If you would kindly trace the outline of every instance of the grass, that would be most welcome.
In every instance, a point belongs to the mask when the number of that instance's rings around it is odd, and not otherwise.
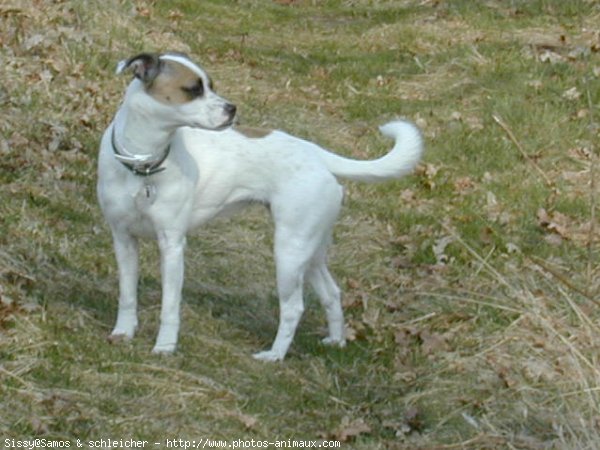
[[[0,352],[0,438],[77,440],[137,438],[154,442],[169,439],[338,439],[348,448],[473,449],[592,449],[598,446],[599,389],[598,330],[597,143],[600,94],[599,7],[594,1],[363,1],[227,1],[91,1],[15,3],[0,6],[3,65],[0,71]],[[318,345],[325,322],[313,295],[288,359],[282,364],[261,364],[249,354],[268,345],[275,334],[277,313],[271,245],[272,226],[262,210],[252,210],[232,220],[215,222],[189,240],[180,350],[170,357],[149,354],[157,329],[160,289],[155,245],[143,245],[139,333],[133,341],[111,346],[106,339],[116,315],[116,271],[110,237],[95,201],[95,166],[99,137],[117,108],[126,80],[113,76],[116,62],[141,50],[185,50],[214,76],[219,92],[237,104],[245,124],[281,128],[355,158],[374,158],[391,144],[376,134],[376,127],[393,117],[404,116],[421,126],[428,146],[425,158],[415,176],[381,185],[346,184],[347,197],[331,254],[331,267],[343,290],[350,343],[343,351]]]

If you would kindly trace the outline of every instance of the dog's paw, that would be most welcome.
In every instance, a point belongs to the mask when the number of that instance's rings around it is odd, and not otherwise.
[[[122,342],[131,340],[133,336],[126,333],[118,332],[114,331],[108,336],[107,337],[107,341],[111,344],[118,344]]]
[[[176,347],[176,344],[156,344],[152,350],[152,353],[155,354],[161,355],[162,354],[171,354],[175,351]]]
[[[123,340],[129,340],[133,338],[137,329],[138,323],[135,317],[131,318],[127,317],[119,317],[116,324],[109,337],[109,341],[114,342],[119,342]]]
[[[330,337],[327,337],[321,340],[322,344],[329,346],[334,346],[342,348],[346,346],[346,340],[344,339],[338,339]]]
[[[258,352],[253,355],[253,358],[257,360],[271,362],[279,361],[283,360],[283,359],[285,355],[281,355],[278,353],[271,350],[267,350],[267,351]]]

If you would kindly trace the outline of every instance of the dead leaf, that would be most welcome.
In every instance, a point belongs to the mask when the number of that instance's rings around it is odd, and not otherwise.
[[[46,40],[45,36],[44,36],[40,34],[36,34],[29,37],[24,41],[23,45],[24,49],[28,51],[34,48],[39,46]]]
[[[410,204],[415,202],[417,198],[415,192],[410,189],[404,189],[404,190],[400,192],[400,194],[399,198],[404,202]]]
[[[561,246],[563,242],[563,238],[560,235],[556,234],[549,234],[544,237],[544,241],[548,244],[555,247]]]
[[[258,419],[255,417],[245,414],[241,413],[237,413],[236,417],[245,427],[248,430],[255,428],[258,423]]]
[[[435,189],[436,185],[435,179],[439,171],[439,167],[428,163],[429,164],[419,165],[415,172],[419,175],[424,179],[424,185],[431,190]]]
[[[565,58],[561,55],[560,54],[550,50],[545,50],[540,53],[538,57],[539,61],[546,63],[555,64],[566,61],[566,58]]]
[[[502,225],[506,225],[511,221],[511,217],[509,213],[504,210],[503,206],[497,199],[497,198],[493,192],[489,191],[486,194],[486,203],[484,209],[490,221],[497,222]]]
[[[461,177],[457,179],[454,183],[454,190],[460,195],[465,195],[471,191],[475,185],[474,181],[470,177],[466,176],[467,177]]]
[[[469,116],[465,118],[464,122],[468,125],[471,130],[476,131],[480,131],[484,129],[484,124],[482,118],[477,116]]]
[[[145,5],[141,4],[143,5],[136,6],[135,9],[136,14],[140,16],[145,18],[149,18],[150,17],[152,12],[150,8]]]
[[[422,330],[419,336],[422,342],[421,348],[423,353],[428,356],[436,353],[448,351],[448,346],[446,338],[442,334],[430,332],[426,330]]]
[[[551,232],[556,234],[564,239],[569,239],[569,235],[568,226],[569,218],[563,214],[559,212],[554,212],[550,214],[543,208],[539,208],[537,214],[538,224],[543,228]]]
[[[176,22],[177,21],[181,20],[184,16],[184,15],[181,11],[177,10],[170,10],[168,14],[169,19],[170,19]]]
[[[489,226],[485,226],[480,229],[479,236],[479,238],[482,243],[486,245],[490,245],[494,243],[494,238],[495,234],[493,229]]]
[[[460,112],[456,111],[453,111],[450,116],[451,120],[457,121],[461,121],[462,119],[462,115]]]
[[[521,253],[521,250],[519,246],[518,245],[511,242],[510,242],[506,244],[506,249],[507,253],[511,254],[516,253],[516,254]]]
[[[439,168],[432,164],[426,164],[425,167],[424,174],[429,178],[433,178],[438,174],[439,170]]]
[[[356,419],[352,420],[347,417],[342,418],[342,422],[338,428],[334,433],[334,437],[338,440],[342,442],[347,442],[352,439],[362,434],[367,434],[371,432],[371,427],[361,418]]]
[[[405,423],[409,426],[411,431],[420,431],[424,428],[424,424],[421,410],[415,406],[412,406],[407,409],[404,414],[404,419]]]
[[[107,336],[107,340],[109,344],[120,344],[120,343],[128,341],[128,337],[124,334],[112,334]]]
[[[383,421],[381,426],[394,430],[396,437],[402,437],[407,435],[414,431],[418,432],[422,430],[424,425],[421,412],[417,407],[413,406],[407,409],[401,418],[394,418]]]
[[[535,358],[531,358],[524,362],[523,369],[523,373],[525,377],[532,381],[536,383],[542,381],[550,383],[553,382],[556,377],[556,374],[552,366],[546,361],[539,359]]]
[[[49,429],[47,421],[47,419],[43,419],[39,417],[33,416],[29,419],[29,424],[36,434],[44,434],[49,433]]]
[[[361,318],[364,325],[375,331],[376,331],[380,328],[379,324],[380,314],[380,308],[370,308],[362,314]]]
[[[567,56],[568,59],[573,61],[587,57],[591,52],[591,51],[590,47],[582,46],[581,45],[575,47],[568,51]]]
[[[432,250],[436,259],[436,263],[442,265],[448,263],[450,259],[445,253],[446,247],[456,239],[452,236],[444,236],[444,237],[437,239],[432,247]]]
[[[415,124],[422,130],[426,130],[426,129],[428,125],[427,121],[420,115],[417,115],[417,117],[415,117]]]
[[[406,435],[410,434],[411,430],[410,426],[409,426],[403,421],[399,421],[387,420],[382,423],[383,427],[391,429],[395,431],[395,437],[400,438]]]
[[[515,375],[514,371],[512,368],[512,362],[507,357],[490,354],[491,355],[487,355],[486,360],[491,367],[492,371],[502,384],[505,388],[512,388],[518,385],[520,381]]]
[[[345,337],[346,341],[351,342],[355,341],[357,337],[357,332],[355,329],[348,325],[346,325],[345,328]]]
[[[404,329],[394,332],[394,339],[397,346],[396,358],[399,363],[403,364],[407,362],[410,358],[411,353],[411,348],[414,342],[414,337]]]
[[[580,98],[582,94],[581,93],[577,88],[578,87],[573,87],[563,92],[562,97],[568,100],[576,100]]]
[[[583,145],[578,145],[580,146],[570,148],[567,152],[569,156],[577,160],[584,161],[589,161],[593,158],[594,154],[591,143],[589,141]]]

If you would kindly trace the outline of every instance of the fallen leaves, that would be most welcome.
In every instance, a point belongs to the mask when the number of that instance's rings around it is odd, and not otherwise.
[[[494,223],[498,223],[502,225],[506,225],[510,223],[514,218],[507,210],[505,206],[498,200],[496,195],[490,191],[485,192],[485,204],[483,210],[490,221]]]
[[[231,417],[237,420],[244,426],[246,430],[251,430],[255,429],[259,425],[259,421],[257,417],[250,415],[244,413],[239,411],[231,412]]]
[[[24,301],[24,292],[32,287],[36,281],[34,276],[30,274],[23,264],[10,255],[0,251],[0,329],[11,321],[17,314],[24,313],[30,313],[38,308],[38,305],[29,300]]]
[[[436,264],[441,265],[452,262],[452,258],[448,256],[445,252],[448,245],[455,241],[455,237],[450,235],[448,236],[444,236],[436,239],[432,247],[432,250],[436,260]]]
[[[415,172],[421,177],[423,183],[428,189],[433,190],[436,188],[436,178],[440,170],[439,166],[430,163],[426,163],[418,166]]]
[[[412,352],[418,349],[424,356],[428,357],[445,352],[449,350],[449,341],[452,336],[451,332],[445,333],[431,330],[425,327],[407,326],[409,327],[399,327],[394,334],[394,340],[398,347],[397,351],[399,358],[398,362],[402,364],[406,362],[410,359]]]
[[[14,301],[9,295],[5,293],[5,288],[0,284],[0,329],[9,321],[18,310],[18,308]]]
[[[562,244],[565,241],[570,241],[579,246],[587,246],[588,244],[597,242],[600,237],[600,226],[593,220],[580,220],[557,211],[548,212],[545,208],[539,208],[536,214],[537,222],[539,227],[546,232],[544,239],[549,244],[555,246]]]
[[[570,36],[558,30],[553,33],[547,32],[543,33],[532,31],[528,34],[523,34],[523,40],[528,43],[522,52],[527,56],[532,57],[543,63],[554,64],[576,62],[584,59],[588,57],[593,53],[600,51],[600,34],[597,30],[591,31],[585,31],[578,36]]]
[[[511,286],[489,281],[488,274],[479,274],[471,257],[458,239],[462,239],[486,258],[486,262],[510,282],[521,283],[526,275],[510,276],[501,265],[507,261],[522,271],[520,248],[526,253],[542,234],[551,246],[559,243],[576,246],[587,242],[586,219],[564,205],[550,201],[541,203],[514,201],[519,196],[530,195],[528,175],[535,181],[537,174],[526,164],[512,168],[495,171],[494,166],[465,170],[483,159],[484,147],[495,134],[492,118],[481,113],[495,106],[497,98],[508,99],[515,93],[502,92],[490,82],[488,69],[501,67],[496,58],[507,46],[505,41],[499,48],[495,30],[483,32],[462,19],[450,33],[458,44],[443,58],[433,53],[437,44],[433,34],[419,34],[418,40],[407,41],[423,73],[413,76],[411,71],[401,75],[402,83],[395,81],[399,76],[392,71],[371,72],[372,89],[355,84],[361,96],[382,95],[397,88],[400,101],[398,114],[431,104],[432,113],[426,110],[412,117],[423,127],[431,150],[417,174],[419,183],[407,178],[391,190],[389,210],[395,207],[403,212],[393,215],[376,204],[369,210],[386,217],[373,227],[373,234],[350,226],[351,235],[338,240],[332,260],[336,272],[351,274],[343,288],[348,340],[353,341],[342,357],[334,353],[292,359],[285,365],[301,385],[301,397],[292,399],[312,414],[300,414],[309,418],[302,426],[309,432],[322,425],[312,420],[317,414],[310,405],[314,401],[328,420],[335,414],[326,436],[354,445],[352,441],[378,442],[389,439],[391,445],[423,430],[427,421],[431,427],[426,434],[438,439],[453,428],[452,413],[485,434],[486,422],[503,432],[515,424],[525,429],[537,420],[522,424],[519,417],[513,419],[502,405],[522,397],[528,400],[546,390],[558,398],[565,392],[575,400],[593,394],[596,379],[589,377],[589,385],[568,384],[577,359],[564,358],[567,352],[545,334],[523,323],[510,329],[511,312],[493,308],[496,304],[513,306],[520,299],[506,298]],[[3,134],[0,143],[4,164],[11,164],[14,172],[27,166],[26,151],[43,157],[40,166],[69,171],[69,165],[57,166],[56,161],[66,152],[83,153],[85,143],[92,161],[95,156],[93,142],[121,97],[110,77],[110,60],[126,55],[128,42],[108,41],[98,33],[80,35],[68,16],[55,21],[68,26],[55,32],[44,26],[44,18],[28,11],[31,7],[22,2],[24,12],[16,14],[2,8],[0,15],[9,17],[6,28],[0,31],[0,39],[7,56],[0,100],[6,113],[0,118]],[[534,46],[532,56],[538,60],[518,62],[526,75],[521,79],[531,97],[551,91],[557,103],[566,104],[571,111],[565,115],[566,127],[576,119],[578,126],[593,119],[595,108],[585,105],[587,91],[576,76],[550,78],[547,73],[560,72],[561,66],[549,67],[555,64],[578,64],[590,57],[588,51],[582,51],[568,37],[551,47]],[[202,31],[206,43],[193,42],[198,31],[185,28],[178,34],[165,32],[175,24],[185,27],[188,20],[175,10],[154,8],[152,1],[138,1],[135,26],[126,31],[118,14],[112,23],[119,38],[149,25],[133,43],[158,48],[171,48],[183,45],[180,35],[190,37],[192,52],[209,61],[223,79],[224,91],[245,83],[228,75],[236,64],[223,64],[223,60],[238,63],[243,54],[235,49],[203,53],[204,49],[216,46],[211,30]],[[596,151],[593,144],[572,141],[564,148],[552,148],[551,157],[558,155],[565,160],[550,159],[545,149],[528,147],[551,128],[536,117],[523,124],[514,124],[516,135],[523,141],[525,158],[530,158],[546,171],[556,167],[550,178],[561,186],[562,194],[573,200],[592,193],[590,165]],[[325,91],[337,74],[330,64],[313,64],[308,77],[293,71],[295,95],[315,105],[323,104],[337,93]],[[253,76],[266,80],[263,87],[256,77],[249,85],[254,91],[246,91],[249,97],[276,99],[260,109],[260,114],[275,114],[283,123],[294,118],[269,107],[280,105],[286,91],[270,78],[272,67],[253,66]],[[565,334],[568,343],[583,349],[593,363],[596,353],[592,347],[578,346],[584,340],[577,325],[577,315],[564,309],[564,297],[560,297],[546,315],[554,327]],[[253,407],[251,415],[236,413],[228,417],[234,429],[259,434],[277,429],[283,423],[271,414],[276,407]],[[261,378],[254,384],[243,376],[235,379],[237,357],[224,360],[234,368],[221,371],[232,387],[248,394],[252,389],[270,391],[274,386]],[[322,133],[337,148],[346,148],[327,124],[339,124],[348,117],[342,112],[346,99],[339,96],[337,111],[323,110],[324,129],[314,129],[314,135]],[[298,372],[307,363],[323,362],[325,375],[331,378],[331,391]],[[257,45],[257,55],[268,54],[271,47],[257,37],[252,37],[251,12],[242,22],[250,34],[248,45]],[[10,314],[19,298],[8,289],[0,290],[0,314]],[[61,398],[47,400],[48,412],[40,418],[70,412]],[[35,130],[28,128],[27,115],[37,105],[49,105],[42,120],[35,120]],[[538,402],[534,397],[529,404],[530,415],[538,407],[554,408],[559,402],[553,399]],[[373,28],[400,38],[404,31],[395,23]],[[30,426],[35,433],[62,432],[40,421]],[[195,391],[175,385],[168,398],[183,399],[185,393]],[[400,53],[404,51],[402,39],[389,39],[389,35],[382,40],[382,46],[395,45]],[[76,308],[95,308],[101,303],[84,299],[77,300]],[[465,101],[441,103],[437,98],[447,98],[448,90],[451,98],[460,92]],[[313,44],[299,39],[297,58]],[[440,17],[430,23],[435,31],[443,29],[445,18]],[[66,8],[71,2],[46,2],[49,8]],[[298,353],[311,352],[302,339],[296,343]],[[477,378],[487,360],[490,379]],[[55,232],[52,242],[38,244],[53,248],[61,245]],[[323,405],[332,390],[341,401]],[[197,402],[191,402],[180,407],[183,412],[196,410]],[[164,397],[151,384],[147,391],[159,400]],[[85,192],[81,205],[90,209],[93,202]],[[17,31],[10,21],[27,25],[27,32]],[[449,291],[457,295],[441,300],[434,296]],[[73,227],[75,233],[86,233],[87,224]],[[20,277],[14,271],[6,275],[11,284]],[[446,221],[454,233],[440,227],[436,220]],[[359,208],[346,208],[347,216],[357,216]],[[514,123],[509,111],[499,108],[509,123]],[[544,282],[536,279],[530,286],[546,289]],[[534,312],[544,311],[543,305],[535,304],[528,309]],[[598,78],[600,69],[594,66],[586,71]],[[562,328],[556,323],[566,317],[572,323]],[[477,33],[487,42],[477,50]],[[475,144],[465,152],[460,143],[468,141]],[[62,324],[62,318],[48,318],[51,325]],[[452,133],[457,133],[451,147],[445,142]],[[201,305],[193,305],[201,311],[212,301],[208,299]],[[460,47],[469,47],[473,48],[465,58]],[[475,290],[482,297],[468,296],[467,289]],[[56,339],[60,334],[48,333],[43,339]],[[279,63],[283,72],[289,68],[283,59]],[[354,18],[366,23],[368,19],[360,14]],[[500,241],[506,250],[495,253]],[[94,64],[80,58],[89,54]],[[209,338],[222,343],[223,335]],[[272,273],[264,286],[272,286]],[[430,48],[429,54],[417,53],[424,48]],[[427,411],[420,409],[417,404],[427,404]],[[451,60],[446,67],[437,60]],[[598,319],[592,310],[589,321]],[[557,365],[568,375],[561,377]],[[362,389],[378,391],[372,396]],[[207,402],[209,416],[214,405]],[[131,400],[133,410],[140,400]],[[16,236],[10,233],[4,240],[11,240]],[[595,334],[589,333],[589,342],[594,341]],[[574,266],[567,262],[565,273]],[[475,378],[475,386],[471,386],[469,377]],[[371,202],[366,194],[360,201]],[[531,141],[525,134],[534,131]],[[119,373],[127,380],[127,370]],[[340,92],[347,92],[342,81]],[[247,396],[240,395],[240,406]],[[73,267],[82,261],[74,258]],[[101,272],[97,281],[107,277]],[[84,183],[90,186],[91,175]],[[232,36],[222,40],[234,42]],[[550,301],[542,297],[539,304]],[[147,381],[157,378],[151,373]],[[542,348],[539,341],[549,343]],[[50,212],[53,219],[59,212]]]
[[[531,357],[523,362],[523,375],[532,383],[537,384],[541,382],[550,383],[554,382],[557,377],[557,374],[554,367],[546,360],[539,358]]]
[[[421,432],[424,427],[424,420],[422,411],[417,406],[412,406],[407,408],[402,416],[398,418],[385,420],[382,422],[383,427],[393,430],[395,434],[395,437],[401,439],[414,432]]]
[[[98,136],[98,125],[109,123],[108,115],[112,113],[107,106],[114,104],[114,92],[101,81],[97,73],[97,61],[89,58],[102,58],[103,51],[90,53],[89,48],[98,48],[98,39],[106,39],[106,33],[98,31],[91,32],[80,24],[81,19],[68,2],[22,2],[19,14],[11,14],[0,29],[0,36],[5,58],[2,71],[2,85],[0,89],[0,105],[4,111],[0,118],[0,152],[4,157],[1,166],[5,181],[13,182],[35,171],[40,182],[49,178],[53,185],[43,187],[45,191],[64,188],[59,182],[73,179],[93,168],[97,145],[89,145],[91,137]],[[77,163],[77,170],[73,170],[73,163]]]
[[[582,94],[577,87],[572,87],[563,92],[562,97],[565,99],[573,101],[581,98]]]
[[[345,443],[350,441],[363,434],[367,434],[371,432],[371,427],[367,424],[363,418],[355,418],[355,419],[345,416],[338,427],[330,434],[326,437],[332,438]]]
[[[552,244],[560,243],[563,238],[568,238],[568,231],[567,229],[569,220],[565,215],[558,212],[554,212],[550,214],[543,208],[540,208],[536,214],[539,226],[544,229],[550,232],[549,237]],[[559,241],[555,240],[556,237]]]
[[[454,192],[461,196],[467,195],[474,191],[472,190],[476,187],[476,183],[471,176],[464,176],[462,177],[458,177],[454,182]]]

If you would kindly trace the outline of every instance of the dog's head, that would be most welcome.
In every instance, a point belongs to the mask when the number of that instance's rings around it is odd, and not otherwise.
[[[185,55],[176,53],[157,54],[143,53],[118,63],[117,74],[132,70],[136,79],[130,86],[127,95],[130,107],[139,108],[150,118],[155,117],[164,125],[170,127],[187,126],[212,130],[219,130],[229,127],[234,120],[236,109],[234,105],[216,94],[209,76]]]

